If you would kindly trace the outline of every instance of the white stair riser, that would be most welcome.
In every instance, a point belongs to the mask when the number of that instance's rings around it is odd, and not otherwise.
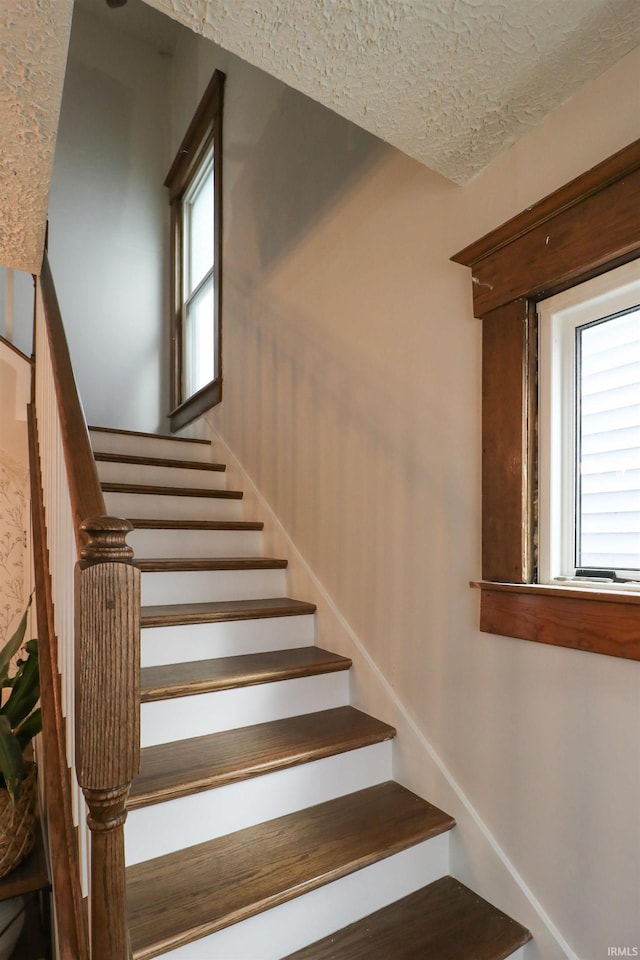
[[[147,437],[98,431],[90,431],[93,449],[100,452],[170,459],[179,459],[206,463],[211,462],[211,445],[168,438]]]
[[[226,489],[226,471],[199,470],[195,469],[103,461],[97,460],[97,466],[100,479],[105,482],[133,483],[211,489]]]
[[[391,741],[373,745],[199,793],[131,811],[126,822],[125,835],[127,865],[156,857],[237,831],[392,779]]]
[[[141,558],[177,558],[236,557],[257,557],[262,555],[262,532],[257,530],[199,530],[167,529],[139,529],[128,535],[127,542],[133,548],[135,556]]]
[[[315,645],[315,615],[278,617],[161,627],[144,628],[141,632],[141,663],[142,667],[214,658],[267,652],[271,650],[290,649]]]
[[[277,960],[344,927],[446,875],[449,864],[449,834],[443,834],[421,843],[333,882],[211,935],[161,955],[168,960]]]
[[[143,606],[162,604],[278,598],[286,595],[286,569],[260,569],[255,570],[189,571],[167,572],[143,572],[141,579],[141,602]]]
[[[348,704],[349,700],[348,670],[335,673],[294,679],[159,701],[146,702],[141,705],[141,747],[174,741],[327,709]]]
[[[147,494],[105,492],[104,497],[109,514],[113,516],[152,519],[222,520],[231,520],[235,521],[243,519],[243,507],[241,499],[233,499]]]

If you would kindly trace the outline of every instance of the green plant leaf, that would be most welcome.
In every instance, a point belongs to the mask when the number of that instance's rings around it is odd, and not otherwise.
[[[14,680],[12,691],[7,701],[0,710],[0,715],[4,715],[8,720],[12,729],[18,727],[35,707],[40,695],[38,659],[36,654],[30,654],[27,660],[20,669]]]
[[[24,761],[19,742],[12,732],[8,719],[0,715],[0,771],[4,778],[8,791],[13,803],[17,802],[24,773]]]
[[[39,734],[42,728],[42,714],[40,708],[38,708],[26,718],[14,733],[20,745],[22,752],[33,738]]]
[[[4,682],[7,676],[10,662],[19,649],[23,641],[26,630],[28,611],[32,601],[31,595],[17,629],[11,638],[0,651],[0,679]]]

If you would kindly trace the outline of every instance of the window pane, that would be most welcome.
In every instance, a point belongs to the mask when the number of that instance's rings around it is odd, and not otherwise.
[[[640,308],[577,330],[581,376],[579,389],[580,407],[579,426],[581,466],[578,488],[578,521],[577,566],[626,570],[640,570]]]
[[[183,377],[184,395],[183,400],[188,398],[212,381],[215,377],[217,345],[215,341],[214,312],[214,280],[212,275],[202,286],[196,295],[187,305],[185,311],[183,345]]]
[[[213,162],[211,161],[202,180],[198,181],[197,186],[188,203],[188,240],[189,260],[187,274],[187,297],[194,290],[213,265],[214,253],[214,181]]]

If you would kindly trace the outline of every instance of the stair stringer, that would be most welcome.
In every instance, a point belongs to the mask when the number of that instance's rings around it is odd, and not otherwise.
[[[353,667],[350,673],[351,705],[381,719],[397,728],[397,736],[393,744],[393,772],[397,781],[451,814],[456,819],[456,828],[450,836],[450,873],[505,911],[531,930],[534,939],[522,949],[523,960],[580,960],[555,924],[439,754],[395,692],[306,560],[274,511],[221,433],[206,416],[186,436],[211,439],[212,461],[226,462],[228,487],[244,491],[244,518],[264,521],[263,542],[266,555],[288,557],[287,576],[290,594],[317,604],[316,644],[353,660]]]

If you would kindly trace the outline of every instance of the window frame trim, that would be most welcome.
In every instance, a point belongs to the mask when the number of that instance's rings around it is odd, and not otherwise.
[[[222,400],[223,367],[222,309],[223,295],[222,246],[223,213],[222,206],[222,128],[225,74],[215,70],[195,112],[164,182],[169,191],[171,248],[170,261],[170,411],[168,415],[172,432],[180,430]],[[218,351],[217,376],[197,392],[183,401],[181,392],[182,364],[182,335],[184,319],[184,250],[185,244],[184,231],[183,202],[194,181],[199,168],[213,146],[214,173],[214,263],[213,272],[215,289],[214,310],[214,328]]]
[[[482,580],[473,583],[481,590],[480,627],[481,631],[640,660],[640,604],[581,586],[578,599],[570,588],[556,586],[550,598],[537,583],[538,421],[537,403],[538,377],[536,302],[640,257],[640,139],[636,141],[453,256],[455,262],[471,268],[474,312],[483,325],[482,506]]]
[[[540,510],[539,547],[539,583],[554,583],[557,577],[575,576],[577,570],[602,570],[607,564],[586,564],[580,556],[580,473],[578,469],[580,440],[579,365],[578,361],[580,332],[630,312],[637,312],[640,305],[640,270],[634,260],[583,284],[579,284],[537,304],[540,333],[539,405],[540,469],[539,490]],[[634,581],[638,579],[638,571],[616,567],[620,575]],[[550,528],[554,514],[560,519],[554,535]],[[554,404],[559,404],[559,410],[553,411]]]

